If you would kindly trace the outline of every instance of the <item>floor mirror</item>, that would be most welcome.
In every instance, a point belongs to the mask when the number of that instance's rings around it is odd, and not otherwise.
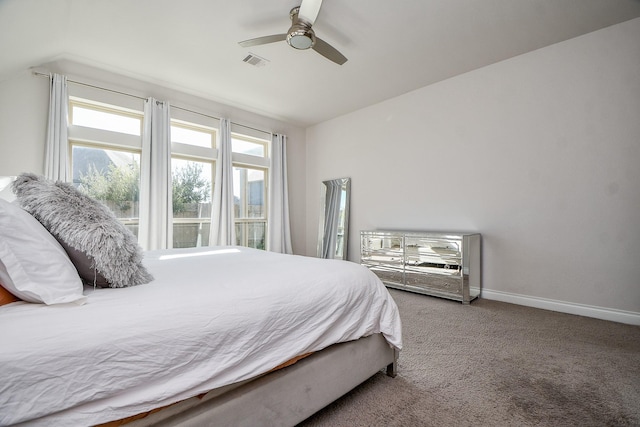
[[[322,258],[337,259],[347,259],[347,253],[348,235],[350,184],[350,178],[341,178],[323,181],[321,187],[321,197],[320,220],[318,246],[318,257]]]

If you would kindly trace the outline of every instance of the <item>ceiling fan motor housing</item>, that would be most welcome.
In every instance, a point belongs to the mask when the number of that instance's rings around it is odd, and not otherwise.
[[[289,45],[296,49],[305,50],[311,48],[315,45],[316,38],[310,24],[298,18],[299,7],[295,7],[290,12],[290,17],[292,21],[292,25],[287,32],[286,40]]]

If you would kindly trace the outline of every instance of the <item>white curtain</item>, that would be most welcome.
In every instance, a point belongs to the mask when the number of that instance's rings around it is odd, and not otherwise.
[[[67,81],[66,76],[55,74],[50,74],[50,93],[48,123],[45,157],[45,175],[48,179],[66,182],[71,180],[69,169],[68,137],[67,128],[68,104]]]
[[[220,141],[218,152],[218,158],[216,164],[216,173],[212,206],[212,213],[210,235],[210,240],[209,244],[212,246],[231,245],[236,245],[234,213],[233,174],[231,137],[230,126],[231,124],[229,120],[224,118],[220,120]]]
[[[145,101],[140,174],[140,198],[139,219],[140,217],[138,240],[143,249],[148,250],[171,248],[173,239],[172,226],[173,217],[172,204],[171,160],[170,115],[170,108],[168,103],[158,101],[153,98],[149,98]]]
[[[275,134],[272,136],[271,153],[271,166],[269,176],[269,204],[270,212],[268,218],[268,241],[267,248],[271,251],[289,254],[293,254],[290,230],[288,192],[286,158],[286,135]]]

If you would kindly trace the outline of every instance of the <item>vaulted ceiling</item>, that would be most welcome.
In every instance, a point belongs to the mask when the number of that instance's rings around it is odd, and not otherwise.
[[[163,85],[302,126],[308,126],[439,81],[515,56],[628,20],[640,17],[640,0],[325,0],[313,28],[317,36],[331,44],[349,59],[344,65],[337,65],[311,50],[295,50],[283,42],[244,48],[237,42],[265,35],[285,33],[290,25],[289,12],[300,0],[11,0],[0,0],[0,81],[6,81],[20,71],[58,59],[68,59]],[[242,61],[250,52],[269,61],[265,66],[257,67]]]

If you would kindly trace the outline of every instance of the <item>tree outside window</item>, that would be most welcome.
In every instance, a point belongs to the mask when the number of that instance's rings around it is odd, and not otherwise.
[[[74,184],[88,195],[105,203],[124,224],[137,236],[139,219],[139,199],[140,177],[139,154],[100,148],[73,146]],[[174,223],[174,247],[208,246],[209,224],[211,213],[211,164],[207,163],[178,159],[174,159],[172,171],[172,187]]]
[[[176,158],[172,158],[172,174],[173,230],[173,248],[185,247],[208,246],[209,240],[211,209],[212,163]]]

